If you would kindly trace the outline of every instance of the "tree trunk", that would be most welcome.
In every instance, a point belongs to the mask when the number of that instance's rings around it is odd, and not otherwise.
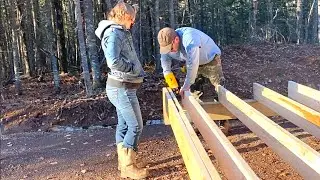
[[[218,22],[218,26],[219,34],[221,34],[217,37],[219,41],[218,45],[219,44],[220,45],[224,45],[226,42],[227,37],[226,36],[227,32],[226,34],[226,22],[225,18],[226,16],[225,5],[223,1],[219,1],[217,6],[218,8],[218,12],[219,16],[218,14],[219,19]],[[206,19],[205,17],[204,19]]]
[[[296,20],[296,28],[297,40],[297,44],[301,44],[303,41],[302,35],[302,31],[303,15],[303,8],[304,0],[297,0],[296,17],[297,17]]]
[[[185,1],[187,8],[188,16],[190,23],[191,27],[195,27],[196,26],[195,23],[194,18],[194,14],[192,10],[191,9],[191,5],[190,0],[185,0]]]
[[[13,41],[11,36],[12,36],[11,16],[10,10],[11,11],[9,3],[5,1],[5,7],[4,9],[6,13],[6,18],[5,35],[6,51],[8,66],[7,64],[6,72],[8,79],[13,79],[14,77],[14,68],[13,61],[14,63],[13,56],[12,50],[13,52],[12,45]]]
[[[39,5],[39,1],[37,0],[32,0],[33,2],[33,8],[34,14],[33,12],[34,17],[34,21],[35,43],[35,62],[37,69],[37,74],[38,76],[42,75],[43,72],[46,66],[46,54],[40,49],[44,48],[43,45],[44,45],[43,41],[45,38],[45,36],[43,32],[41,32],[41,28],[43,28],[43,24],[41,20],[40,10]]]
[[[146,12],[150,12],[150,14],[146,16],[147,22],[146,27],[151,27],[151,28],[146,29],[146,42],[147,40],[145,47],[147,49],[147,53],[148,63],[150,63],[150,61],[155,62],[155,57],[153,52],[154,46],[154,39],[153,32],[154,26],[153,19],[153,15],[152,15],[150,6],[147,6]]]
[[[85,2],[84,0],[85,11],[85,15],[86,35],[86,41],[88,49],[88,54],[91,61],[91,66],[93,77],[93,89],[99,88],[101,87],[100,78],[101,77],[100,72],[100,65],[97,54],[98,52],[96,44],[96,39],[94,31],[95,31],[94,27],[93,8],[93,4],[92,0],[86,0]]]
[[[286,3],[285,10],[286,21],[285,22],[287,26],[288,32],[289,33],[286,38],[287,38],[287,41],[290,42],[291,42],[292,37],[295,32],[293,31],[296,29],[294,29],[292,24],[290,22],[291,20],[290,15],[291,13],[290,8],[290,4],[288,3]]]
[[[318,33],[317,31],[318,35],[318,42],[320,45],[320,0],[318,0],[318,16],[317,14],[318,18],[317,16],[318,20],[318,29],[317,27]]]
[[[54,78],[54,82],[55,92],[57,94],[59,94],[61,90],[60,85],[60,79],[58,67],[57,62],[58,61],[56,56],[52,53],[54,50],[53,45],[51,45],[51,53],[49,54],[52,68]]]
[[[318,43],[319,39],[318,38],[318,32],[319,30],[320,31],[319,29],[318,31],[318,17],[319,10],[318,8],[319,4],[318,4],[320,0],[315,0],[314,3],[314,8],[312,16],[312,26],[311,39],[311,43],[314,44]]]
[[[139,12],[140,10],[139,15],[139,58],[143,66],[145,63],[144,59],[142,62],[141,59],[143,59],[143,35],[142,24],[143,18],[142,20],[143,5],[142,6],[143,0],[139,0]]]
[[[136,50],[140,50],[139,47],[139,41],[135,40],[138,39],[140,31],[139,30],[138,23],[136,23],[140,21],[141,20],[137,17],[136,16],[135,22],[136,22],[134,26],[130,29],[132,30],[130,30],[133,38],[133,43],[135,51]],[[143,64],[143,62],[142,58],[138,60],[141,62],[139,63]],[[141,52],[135,52],[138,54]],[[139,11],[139,9],[136,10]]]
[[[3,89],[3,83],[5,79],[4,69],[4,65],[5,61],[0,61],[0,102],[1,104],[3,100],[4,102]],[[3,53],[0,53],[0,58],[4,60],[4,58]],[[1,44],[0,47],[0,51],[2,52],[3,50]],[[0,16],[0,20],[2,20],[1,18],[1,14]],[[1,7],[1,3],[0,1],[0,5]],[[0,26],[1,28],[1,24]]]
[[[61,1],[55,0],[53,0],[56,13],[56,28],[58,36],[57,39],[57,47],[59,60],[61,68],[61,70],[63,73],[67,73],[68,72],[68,68],[67,53],[65,43],[65,37],[64,26],[62,6]]]
[[[27,56],[26,62],[26,66],[29,70],[27,73],[28,76],[33,76],[35,73],[35,59],[34,42],[35,34],[34,36],[34,31],[33,26],[34,28],[32,13],[32,4],[28,2],[30,0],[20,0],[19,9],[22,16],[21,23],[21,25],[23,33],[23,41],[26,51],[26,58]]]
[[[270,42],[272,37],[273,20],[273,2],[272,4],[271,0],[267,0],[267,6],[268,22],[266,30],[265,39],[266,41]]]
[[[92,94],[92,86],[91,84],[89,70],[87,60],[86,49],[84,37],[82,22],[83,17],[82,19],[80,4],[80,0],[76,0],[75,4],[76,6],[75,12],[77,19],[77,28],[79,45],[80,49],[81,59],[83,71],[83,76],[86,89],[87,96],[90,97]]]
[[[20,53],[20,57],[21,63],[22,61],[21,67],[23,67],[23,74],[27,76],[27,77],[31,77],[30,74],[30,68],[27,55],[27,51],[26,46],[24,42],[25,42],[23,37],[23,33],[20,27],[20,31],[18,31],[18,49]],[[19,19],[21,18],[20,16]]]
[[[111,1],[112,0],[105,0],[106,8],[105,10],[107,11],[105,12],[109,12],[113,7]]]
[[[8,56],[7,47],[8,43],[6,34],[7,34],[6,26],[8,26],[6,22],[8,18],[7,18],[6,14],[6,10],[4,1],[0,1],[0,5],[1,11],[4,13],[0,13],[0,22],[4,22],[5,23],[0,23],[0,40],[1,38],[0,45],[0,58],[2,59],[1,63],[0,72],[0,77],[4,80],[7,74],[7,64],[9,64],[8,61]],[[3,11],[2,9],[3,7]]]
[[[308,18],[309,34],[308,32],[309,39],[309,43],[313,44],[317,43],[318,39],[317,41],[317,27],[318,23],[317,22],[318,6],[318,0],[313,0],[313,1],[310,11],[311,15],[310,13],[310,21],[308,16]]]
[[[252,41],[256,41],[257,39],[257,35],[256,24],[257,20],[258,6],[258,0],[251,0],[251,3],[252,7],[250,11],[249,20],[249,26],[250,38]]]
[[[161,67],[160,56],[159,45],[157,41],[157,35],[160,30],[160,22],[159,17],[160,19],[159,6],[159,0],[155,0],[154,3],[154,35],[155,43],[155,47],[156,59],[155,57],[156,63],[156,71],[159,72],[160,72],[162,68]]]
[[[197,28],[202,31],[204,32],[206,31],[205,28],[207,24],[206,25],[205,13],[203,13],[207,11],[205,10],[206,8],[205,2],[206,1],[202,0],[197,1],[199,2],[198,9],[200,19],[198,20],[200,23]],[[219,6],[218,11],[220,11],[220,5]],[[220,3],[222,1],[217,2],[220,4]],[[221,18],[218,19],[221,20]]]
[[[174,9],[175,5],[175,0],[169,0],[169,11],[170,27],[174,29],[176,28],[175,13],[175,7]]]
[[[77,47],[76,33],[74,29],[76,27],[75,14],[74,2],[72,1],[68,1],[68,9],[67,14],[68,14],[67,18],[68,18],[67,24],[69,28],[68,29],[68,50],[69,50],[68,54],[69,60],[70,65],[77,67],[80,66],[77,62],[77,57],[76,53],[78,52]]]
[[[0,41],[0,59],[2,59],[2,61],[0,61],[0,92],[2,89],[2,82],[4,81],[5,77],[5,66],[7,59],[6,60],[5,43],[5,30],[4,23],[0,23],[0,39],[2,39],[2,41]],[[5,13],[0,13],[0,22],[5,22],[5,19],[4,14]],[[0,1],[0,8],[2,12],[2,7],[4,7],[3,5],[3,1]]]
[[[1,104],[3,104],[2,101],[5,101],[3,87],[3,80],[1,76],[0,79],[0,100]]]
[[[316,2],[318,1],[316,0],[312,0],[311,7],[308,14],[306,18],[306,23],[304,29],[304,43],[309,43],[313,40],[311,40],[312,35],[312,31],[309,31],[313,29],[312,21],[312,17],[314,13],[315,7],[314,9],[315,3]]]
[[[9,12],[10,14],[10,23],[12,28],[11,33],[12,37],[12,46],[13,60],[15,79],[15,86],[17,94],[20,95],[22,94],[20,76],[19,59],[18,40],[18,22],[19,24],[17,17],[17,4],[16,0],[7,0],[8,5],[10,8]]]
[[[59,94],[61,89],[60,86],[60,81],[59,72],[57,64],[57,59],[55,55],[56,51],[54,44],[54,33],[52,21],[52,16],[54,13],[52,12],[53,8],[52,5],[53,5],[51,0],[45,0],[44,11],[45,9],[45,27],[47,28],[46,39],[46,45],[45,47],[49,49],[45,50],[42,50],[46,52],[50,60],[52,68],[54,83],[55,93]]]

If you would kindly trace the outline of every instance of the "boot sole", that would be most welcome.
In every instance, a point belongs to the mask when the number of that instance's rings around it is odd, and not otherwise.
[[[129,178],[137,180],[142,180],[146,179],[146,177],[148,176],[148,172],[144,177],[137,177],[133,175],[132,177],[130,174],[120,173],[120,177],[123,178]]]

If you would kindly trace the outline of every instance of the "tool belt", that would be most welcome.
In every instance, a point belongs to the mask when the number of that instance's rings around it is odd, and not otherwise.
[[[212,60],[208,63],[207,64],[199,65],[199,67],[208,66],[216,66],[217,65],[219,60],[222,61],[220,59],[220,55],[218,54],[216,54],[213,59],[214,60]]]
[[[129,89],[138,89],[141,85],[143,83],[134,83],[119,81],[112,78],[108,78],[107,81],[107,85],[114,87]]]

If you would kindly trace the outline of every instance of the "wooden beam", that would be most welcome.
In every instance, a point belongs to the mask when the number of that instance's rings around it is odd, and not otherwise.
[[[306,179],[320,179],[320,154],[316,151],[271,120],[239,98],[221,86],[219,86],[218,91],[219,101],[231,112],[235,115],[253,132],[260,138],[269,146],[282,158],[289,163],[292,167],[296,169],[298,173]]]
[[[170,93],[166,93],[167,102],[168,106],[168,116],[178,145],[185,164],[191,180],[195,180],[202,179],[204,180],[209,179],[221,179],[219,174],[213,165],[205,150],[193,129],[189,122],[185,117],[181,117],[181,113],[178,110],[175,104],[175,97],[170,96]]]
[[[186,118],[187,120],[188,118],[189,123],[192,123],[192,121],[187,112],[185,109],[183,109],[176,97],[171,88],[167,88],[167,90],[170,94],[172,96],[177,108],[178,108],[178,110],[181,115],[182,116]]]
[[[202,107],[208,114],[211,118],[213,120],[224,120],[237,119],[237,117],[233,115],[230,111],[219,102],[206,102],[204,103],[200,103],[200,104]],[[278,114],[271,110],[267,107],[255,100],[249,99],[244,101],[259,111],[266,116],[270,117],[271,116],[277,116]]]
[[[168,88],[168,92],[169,92],[174,102],[176,107],[178,110],[183,122],[188,130],[191,137],[192,137],[193,143],[194,143],[198,150],[198,152],[206,167],[210,167],[211,170],[209,170],[210,174],[212,171],[211,177],[217,176],[215,174],[215,169],[212,170],[213,167],[212,162],[202,145],[202,144],[194,130],[190,123],[191,123],[191,121],[188,116],[187,118],[186,110],[183,109],[177,99],[173,92],[170,88]]]
[[[319,112],[320,112],[320,91],[310,88],[310,87],[299,84],[292,81],[289,81],[288,84],[288,97],[306,106],[310,107],[310,108]]]
[[[259,84],[255,83],[253,85],[254,98],[260,102],[276,112],[281,116],[285,118],[289,121],[296,125],[318,138],[320,138],[320,113],[313,110],[301,104],[265,87]]]
[[[227,178],[228,179],[259,179],[250,167],[244,160],[239,153],[234,147],[223,133],[201,106],[193,97],[190,92],[186,92],[185,96],[182,100],[183,106],[187,111],[192,120],[209,146],[217,160]]]
[[[167,93],[168,95],[168,91],[167,88],[164,87],[162,90],[163,110],[163,120],[165,125],[170,125],[169,119],[168,116],[168,100],[166,96]]]

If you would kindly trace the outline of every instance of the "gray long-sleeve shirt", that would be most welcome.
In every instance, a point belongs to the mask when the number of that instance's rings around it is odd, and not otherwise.
[[[172,58],[181,61],[186,62],[187,73],[184,84],[181,89],[186,89],[190,88],[191,84],[193,84],[197,75],[199,65],[207,64],[212,61],[215,55],[221,55],[221,50],[209,36],[199,30],[189,27],[183,27],[175,30],[180,38],[180,50],[177,52],[170,52],[167,54],[161,54],[161,63],[163,70],[164,75],[165,75],[171,72]]]

